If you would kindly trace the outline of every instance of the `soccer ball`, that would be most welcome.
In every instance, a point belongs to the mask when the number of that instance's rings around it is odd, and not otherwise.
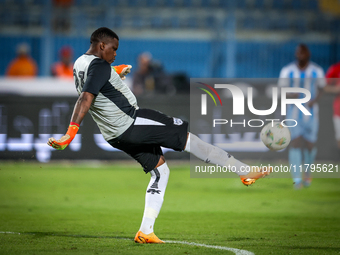
[[[260,134],[262,142],[271,150],[276,151],[282,150],[288,146],[291,140],[291,135],[289,129],[289,128],[283,126],[281,123],[277,122],[271,122],[264,126]]]

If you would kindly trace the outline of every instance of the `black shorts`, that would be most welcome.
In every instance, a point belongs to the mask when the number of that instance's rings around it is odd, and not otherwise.
[[[160,158],[163,154],[160,146],[170,148],[176,151],[180,151],[184,150],[187,138],[188,126],[188,122],[182,120],[177,118],[170,117],[160,112],[149,109],[140,109],[136,111],[136,118],[132,125],[121,135],[114,139],[108,141],[110,145],[125,152],[138,161],[142,166],[146,173],[154,169],[158,163]]]

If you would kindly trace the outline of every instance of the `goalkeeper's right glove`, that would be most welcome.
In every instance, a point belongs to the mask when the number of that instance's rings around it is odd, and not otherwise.
[[[67,133],[58,140],[54,140],[56,139],[52,137],[48,140],[47,144],[55,149],[60,150],[64,150],[71,142],[73,140],[79,129],[79,124],[72,122],[71,122],[68,129]]]
[[[122,80],[126,79],[126,75],[131,72],[132,65],[131,67],[131,65],[127,65],[123,64],[124,65],[113,66],[113,68],[121,78]]]

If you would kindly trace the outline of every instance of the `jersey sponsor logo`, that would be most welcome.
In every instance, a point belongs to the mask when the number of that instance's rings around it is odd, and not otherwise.
[[[183,121],[181,119],[177,118],[173,118],[173,121],[174,125],[182,125],[183,123]]]

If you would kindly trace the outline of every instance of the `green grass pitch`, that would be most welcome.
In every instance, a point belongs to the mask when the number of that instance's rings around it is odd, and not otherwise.
[[[0,169],[0,254],[185,254],[233,254],[233,252],[183,244],[145,245],[135,244],[132,239],[139,228],[144,208],[144,198],[149,176],[144,174],[139,166],[133,162],[105,164],[52,162],[48,164],[30,163],[10,163],[1,161]],[[260,180],[250,187],[246,187],[237,179],[190,179],[189,163],[179,164],[169,161],[171,172],[162,210],[156,222],[155,232],[161,239],[192,242],[247,250],[256,254],[340,254],[340,179],[314,179],[311,188],[295,191],[292,186],[292,180],[271,178]]]

